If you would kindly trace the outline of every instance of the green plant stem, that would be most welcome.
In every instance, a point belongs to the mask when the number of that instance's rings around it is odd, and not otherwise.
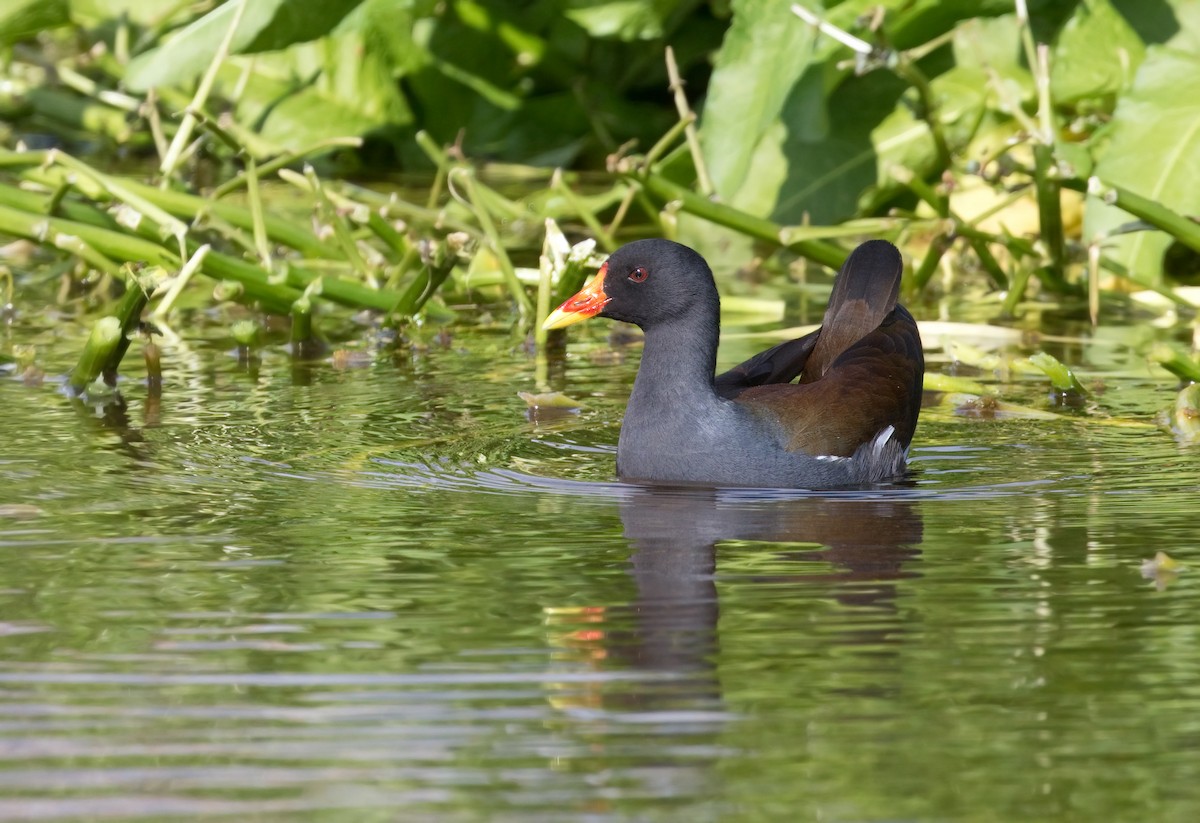
[[[228,28],[211,62],[201,80],[187,112],[184,117],[160,165],[160,172],[163,178],[161,187],[166,188],[181,159],[184,149],[190,140],[196,121],[193,111],[202,109],[214,84],[218,70],[226,57],[249,0],[234,0],[239,3]]]
[[[1065,188],[1099,197],[1105,201],[1166,232],[1191,249],[1200,252],[1200,224],[1156,202],[1123,188],[1092,177],[1087,180],[1069,179],[1061,181],[1061,185]]]
[[[980,239],[969,239],[967,241],[975,252],[983,269],[988,275],[994,287],[1001,290],[1006,290],[1009,286],[1008,277],[990,250],[986,242]]]
[[[175,271],[181,266],[178,256],[150,240],[89,224],[57,218],[34,215],[5,206],[0,206],[0,232],[22,237],[35,242],[41,242],[47,229],[56,233],[76,236],[101,253],[119,259],[144,262]],[[259,302],[265,310],[286,315],[292,303],[300,296],[299,292],[288,287],[269,284],[265,275],[257,267],[211,252],[205,259],[203,269],[206,274],[220,278],[234,280],[243,286],[245,296],[250,300]]]
[[[506,283],[523,316],[530,317],[534,314],[534,305],[519,280],[490,213],[480,203],[479,189],[473,171],[464,168],[460,176],[467,190],[467,195],[485,235],[488,239],[491,250],[496,256]]]
[[[74,395],[82,394],[101,374],[106,364],[117,347],[123,335],[121,320],[114,316],[106,316],[97,320],[93,326],[79,359],[68,379],[68,386]]]
[[[257,166],[257,174],[260,179],[275,173],[280,169],[305,158],[333,148],[359,148],[362,144],[361,138],[353,137],[337,137],[319,141],[299,150],[285,152]],[[214,188],[211,195],[212,199],[220,199],[242,187],[249,185],[249,175],[244,172]]]
[[[891,176],[915,194],[932,208],[939,217],[948,218],[952,216],[949,206],[949,198],[945,193],[939,194],[930,184],[907,168],[902,166],[893,166],[890,170]]]
[[[1007,316],[1013,316],[1017,306],[1024,294],[1030,277],[1032,273],[1028,266],[1016,266],[1009,290],[1002,304],[1002,311]]]
[[[305,167],[305,176],[317,199],[318,213],[321,219],[331,225],[343,253],[343,259],[348,260],[361,281],[373,287],[377,286],[374,276],[359,251],[349,225],[344,215],[331,203],[315,170],[310,166]]]
[[[661,137],[655,143],[645,155],[641,164],[643,173],[649,174],[651,168],[670,148],[695,120],[694,112],[679,120]]]
[[[399,232],[375,209],[371,209],[368,216],[367,225],[374,235],[380,239],[394,255],[395,262],[403,262],[410,252],[411,248],[407,238]]]
[[[927,78],[914,62],[899,52],[893,70],[896,75],[910,83],[917,93],[921,103],[919,115],[925,122],[933,139],[938,160],[938,168],[945,170],[951,167],[952,157],[941,123],[937,115],[937,97],[933,92]]]
[[[126,113],[60,89],[51,87],[36,87],[30,90],[26,98],[34,111],[59,125],[72,130],[80,130],[91,136],[99,135],[125,146],[138,135],[131,126]]]
[[[939,234],[932,241],[927,252],[920,265],[914,273],[913,282],[916,289],[920,290],[924,288],[936,270],[940,261],[953,242],[953,237],[948,234]]]
[[[1150,359],[1181,379],[1200,384],[1200,365],[1168,344],[1161,343],[1154,346],[1149,353]]]
[[[246,160],[247,191],[252,221],[255,245],[261,264],[265,270],[270,271],[272,267],[272,256],[265,226],[265,216],[259,192],[258,173],[254,159],[248,156]]]
[[[74,255],[80,258],[99,271],[122,280],[124,279],[120,266],[115,262],[93,248],[76,236],[54,232],[48,234],[44,239],[56,248]]]
[[[176,301],[193,276],[200,268],[211,248],[208,244],[201,246],[192,254],[175,276],[165,295],[161,298],[152,315],[157,318],[166,318],[170,313]]]
[[[603,249],[610,252],[616,249],[616,242],[603,226],[592,211],[582,203],[564,179],[561,169],[556,169],[552,176],[551,187],[559,192],[566,200],[592,233]]]
[[[980,230],[968,224],[957,222],[954,226],[954,233],[970,240],[975,240],[1002,245],[1014,256],[1025,257],[1038,257],[1036,250],[1031,242],[1023,239],[1006,235],[994,235]]]
[[[838,269],[846,257],[846,253],[834,245],[814,240],[808,240],[784,243],[781,235],[782,227],[772,221],[752,215],[732,207],[711,201],[654,173],[650,173],[643,176],[631,175],[633,181],[640,182],[645,189],[656,198],[664,202],[678,201],[686,212],[758,239],[784,246],[794,253],[833,269]]]
[[[715,190],[707,170],[695,125],[696,117],[690,106],[683,88],[684,84],[678,68],[672,48],[668,45],[665,49],[665,59],[668,72],[669,84],[681,122],[685,122],[685,136],[697,178],[697,184],[702,194],[707,197],[713,195]]]
[[[160,189],[126,178],[119,178],[120,185],[131,194],[176,218],[192,220],[208,211],[242,230],[252,232],[254,228],[254,215],[250,209],[231,203],[223,202],[169,189]],[[340,258],[338,250],[315,237],[307,226],[298,226],[268,213],[263,215],[263,226],[269,238],[274,242],[293,249],[306,257]],[[34,169],[43,165],[50,159],[50,151],[13,152],[0,150],[0,167],[24,166]],[[30,179],[53,186],[60,181],[48,179],[45,174],[35,172],[25,175]],[[91,170],[96,176],[104,174]]]
[[[437,209],[425,207],[410,203],[392,195],[385,195],[345,181],[327,181],[326,187],[330,193],[366,205],[388,217],[429,226],[441,231],[461,231],[478,236],[479,228]]]
[[[101,373],[105,383],[112,388],[116,386],[118,368],[130,345],[132,336],[138,329],[142,312],[148,302],[149,296],[145,285],[137,275],[131,274],[126,280],[126,292],[117,308],[116,316],[120,324],[121,332],[116,344],[103,364]]]
[[[8,206],[13,210],[0,220],[21,228],[20,235],[36,242],[42,242],[44,232],[37,228],[43,222],[58,233],[76,236],[97,252],[122,260],[138,260],[160,265],[172,271],[179,269],[179,256],[161,246],[158,236],[141,237],[130,234],[105,213],[92,206],[74,201],[62,201],[59,209],[65,217],[47,220],[44,211],[49,205],[45,196],[0,184],[0,207]],[[267,274],[258,266],[228,255],[210,252],[204,259],[201,271],[211,277],[234,280],[242,284],[249,299],[260,301],[265,310],[286,315],[299,293],[269,283]],[[361,283],[337,277],[325,277],[300,265],[285,264],[286,284],[300,291],[322,277],[322,296],[334,302],[353,308],[368,308],[387,312],[395,307],[400,298],[398,292],[373,289]],[[202,244],[189,240],[186,254],[193,255]],[[271,223],[270,215],[264,215],[264,224]],[[162,194],[156,189],[147,189],[151,194]]]
[[[290,338],[293,358],[299,360],[309,360],[317,356],[321,348],[314,334],[312,315],[312,306],[308,298],[304,297],[294,303],[291,310],[291,317],[292,321]]]
[[[179,242],[187,234],[187,225],[161,208],[156,204],[132,190],[123,181],[100,172],[71,156],[53,149],[48,152],[47,157],[50,163],[60,165],[72,173],[87,177],[112,199],[122,202],[142,215],[158,224],[162,233],[175,237]]]
[[[417,313],[429,299],[434,295],[451,273],[457,261],[457,257],[448,247],[447,242],[443,240],[437,243],[433,250],[423,256],[425,264],[424,268],[406,287],[395,310],[395,314],[405,317],[409,317]]]
[[[1065,247],[1065,240],[1060,201],[1060,186],[1055,176],[1056,170],[1053,146],[1038,143],[1033,146],[1035,165],[1035,178],[1041,238],[1047,252],[1047,271],[1057,281],[1064,281]]]

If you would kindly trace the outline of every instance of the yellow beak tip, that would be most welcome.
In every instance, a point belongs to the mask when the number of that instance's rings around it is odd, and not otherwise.
[[[571,313],[556,309],[547,316],[542,325],[542,329],[549,330],[562,328],[574,324],[586,318],[583,314],[571,312]]]

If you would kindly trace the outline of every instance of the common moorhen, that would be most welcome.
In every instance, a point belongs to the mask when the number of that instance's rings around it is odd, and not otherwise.
[[[874,483],[902,476],[920,408],[924,362],[918,329],[910,313],[897,302],[903,261],[895,246],[881,239],[861,244],[841,266],[821,328],[803,337],[779,344],[714,378],[719,329],[719,298],[710,267],[696,251],[671,241],[652,239],[632,242],[614,252],[589,284],[549,315],[545,328],[559,328],[598,315],[636,324],[645,332],[644,350],[619,437],[616,472],[621,479],[659,483],[826,489]]]

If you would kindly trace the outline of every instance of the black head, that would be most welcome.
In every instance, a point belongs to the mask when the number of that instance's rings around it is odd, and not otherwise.
[[[700,312],[715,313],[719,310],[719,300],[710,267],[699,254],[687,246],[663,239],[647,239],[629,243],[612,254],[607,262],[604,278],[604,292],[609,298],[600,315],[635,324],[644,328]]]
[[[592,281],[550,315],[543,324],[547,328],[559,328],[598,315],[635,324],[646,330],[685,317],[716,324],[719,311],[719,298],[710,268],[700,255],[686,246],[664,239],[648,239],[629,243],[612,254]]]

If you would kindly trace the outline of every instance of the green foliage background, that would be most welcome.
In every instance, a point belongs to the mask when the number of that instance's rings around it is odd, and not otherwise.
[[[1035,223],[1001,220],[971,244],[996,284],[1023,283],[1032,271],[1059,290],[1072,287],[1065,266],[1083,261],[1086,246],[1100,245],[1106,270],[1143,286],[1162,287],[1167,268],[1185,278],[1195,274],[1200,239],[1186,229],[1161,231],[1166,223],[1113,205],[1115,186],[1180,216],[1200,214],[1200,4],[1190,0],[1027,0],[973,0],[858,0],[806,6],[824,21],[873,45],[874,53],[858,55],[775,0],[579,0],[523,3],[468,0],[258,0],[246,4],[206,112],[236,125],[242,151],[263,160],[344,135],[363,136],[366,144],[347,159],[360,171],[429,168],[429,158],[414,138],[420,132],[474,160],[593,171],[611,168],[614,156],[645,152],[679,120],[668,82],[663,47],[673,47],[690,104],[699,114],[700,163],[680,145],[642,169],[699,192],[744,217],[769,221],[756,235],[726,221],[725,245],[771,236],[772,226],[825,225],[891,214],[890,237],[919,239],[913,254],[928,260],[924,283],[944,248],[977,227],[974,217],[956,213],[961,191],[986,186],[999,212],[1006,197],[1024,190],[1040,211]],[[173,0],[15,0],[0,10],[0,42],[9,46],[9,141],[46,130],[60,137],[97,136],[146,152],[146,129],[129,112],[104,120],[104,88],[142,97],[154,90],[168,119],[179,112],[218,53],[240,3],[181,6]],[[89,99],[75,86],[48,94],[63,63],[96,84]],[[696,229],[695,209],[684,205],[683,238],[714,246],[712,232]],[[1040,97],[1032,42],[1047,44],[1048,96]],[[1090,191],[1084,204],[1057,205],[1060,186]],[[956,228],[941,230],[929,219],[955,219]],[[922,252],[933,234],[935,253]]]

